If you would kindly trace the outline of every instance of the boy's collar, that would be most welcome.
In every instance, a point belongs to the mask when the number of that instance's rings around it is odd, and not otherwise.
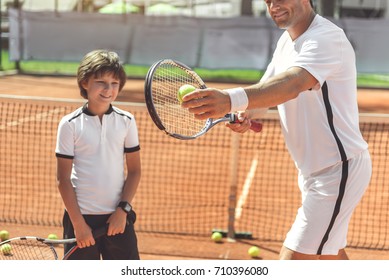
[[[82,110],[84,114],[85,112],[85,114],[90,116],[94,116],[96,115],[92,113],[88,108],[88,103],[85,103],[83,106]],[[104,114],[109,114],[113,112],[113,108],[111,104],[110,105],[108,109]]]

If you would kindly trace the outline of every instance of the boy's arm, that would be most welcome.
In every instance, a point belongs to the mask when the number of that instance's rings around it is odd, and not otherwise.
[[[124,184],[122,193],[121,197],[121,201],[126,201],[131,203],[134,197],[141,178],[141,168],[140,151],[135,151],[137,152],[126,153],[127,177]],[[108,221],[109,224],[108,235],[113,235],[123,233],[126,225],[126,221],[127,213],[122,209],[119,206],[114,213],[110,217]]]
[[[80,248],[87,247],[95,244],[92,233],[90,227],[86,223],[82,215],[79,207],[74,189],[70,179],[71,175],[73,161],[72,159],[57,157],[57,172],[58,188],[71,221],[74,228],[77,243]]]

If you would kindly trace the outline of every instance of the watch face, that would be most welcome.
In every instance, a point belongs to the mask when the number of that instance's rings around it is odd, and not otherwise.
[[[120,202],[119,205],[126,213],[129,213],[130,212],[132,208],[130,204],[127,202]]]
[[[128,204],[127,203],[124,207],[124,209],[126,212],[130,212],[131,210],[131,206]]]

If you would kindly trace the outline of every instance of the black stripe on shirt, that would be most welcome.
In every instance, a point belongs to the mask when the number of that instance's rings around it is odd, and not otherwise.
[[[114,110],[112,111],[119,115],[123,116],[131,120],[133,119],[128,115],[123,113],[116,110]]]
[[[329,125],[338,147],[342,162],[342,172],[341,179],[339,187],[339,192],[334,209],[334,211],[329,225],[323,237],[319,247],[317,251],[317,255],[321,255],[324,245],[328,241],[329,235],[332,229],[336,219],[340,211],[342,201],[345,191],[347,181],[348,177],[348,165],[347,156],[342,143],[339,138],[336,132],[334,125],[333,118],[333,114],[329,98],[328,89],[327,83],[325,81],[322,87],[323,98],[327,114],[328,123]]]
[[[73,156],[67,155],[56,153],[56,157],[59,158],[63,158],[72,159],[75,157]]]
[[[128,148],[124,148],[124,152],[126,153],[130,153],[135,152],[140,150],[140,146],[139,145],[134,147]]]

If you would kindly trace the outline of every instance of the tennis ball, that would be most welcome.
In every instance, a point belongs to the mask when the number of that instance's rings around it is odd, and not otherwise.
[[[177,97],[180,103],[182,102],[182,98],[187,94],[195,90],[196,88],[194,86],[187,84],[183,85],[179,88],[177,95]]]
[[[9,239],[9,232],[6,230],[1,230],[0,233],[0,237],[1,241],[4,241]]]
[[[12,248],[10,244],[7,243],[7,244],[2,245],[1,248],[1,252],[5,255],[10,255],[11,253]]]
[[[213,241],[217,242],[221,242],[223,236],[222,235],[220,232],[214,232],[211,237]]]
[[[52,233],[50,234],[49,234],[47,238],[50,239],[54,240],[58,239],[58,236],[56,234]]]
[[[257,246],[253,246],[249,248],[248,253],[250,256],[254,258],[259,256],[259,252],[260,252],[259,248]]]

